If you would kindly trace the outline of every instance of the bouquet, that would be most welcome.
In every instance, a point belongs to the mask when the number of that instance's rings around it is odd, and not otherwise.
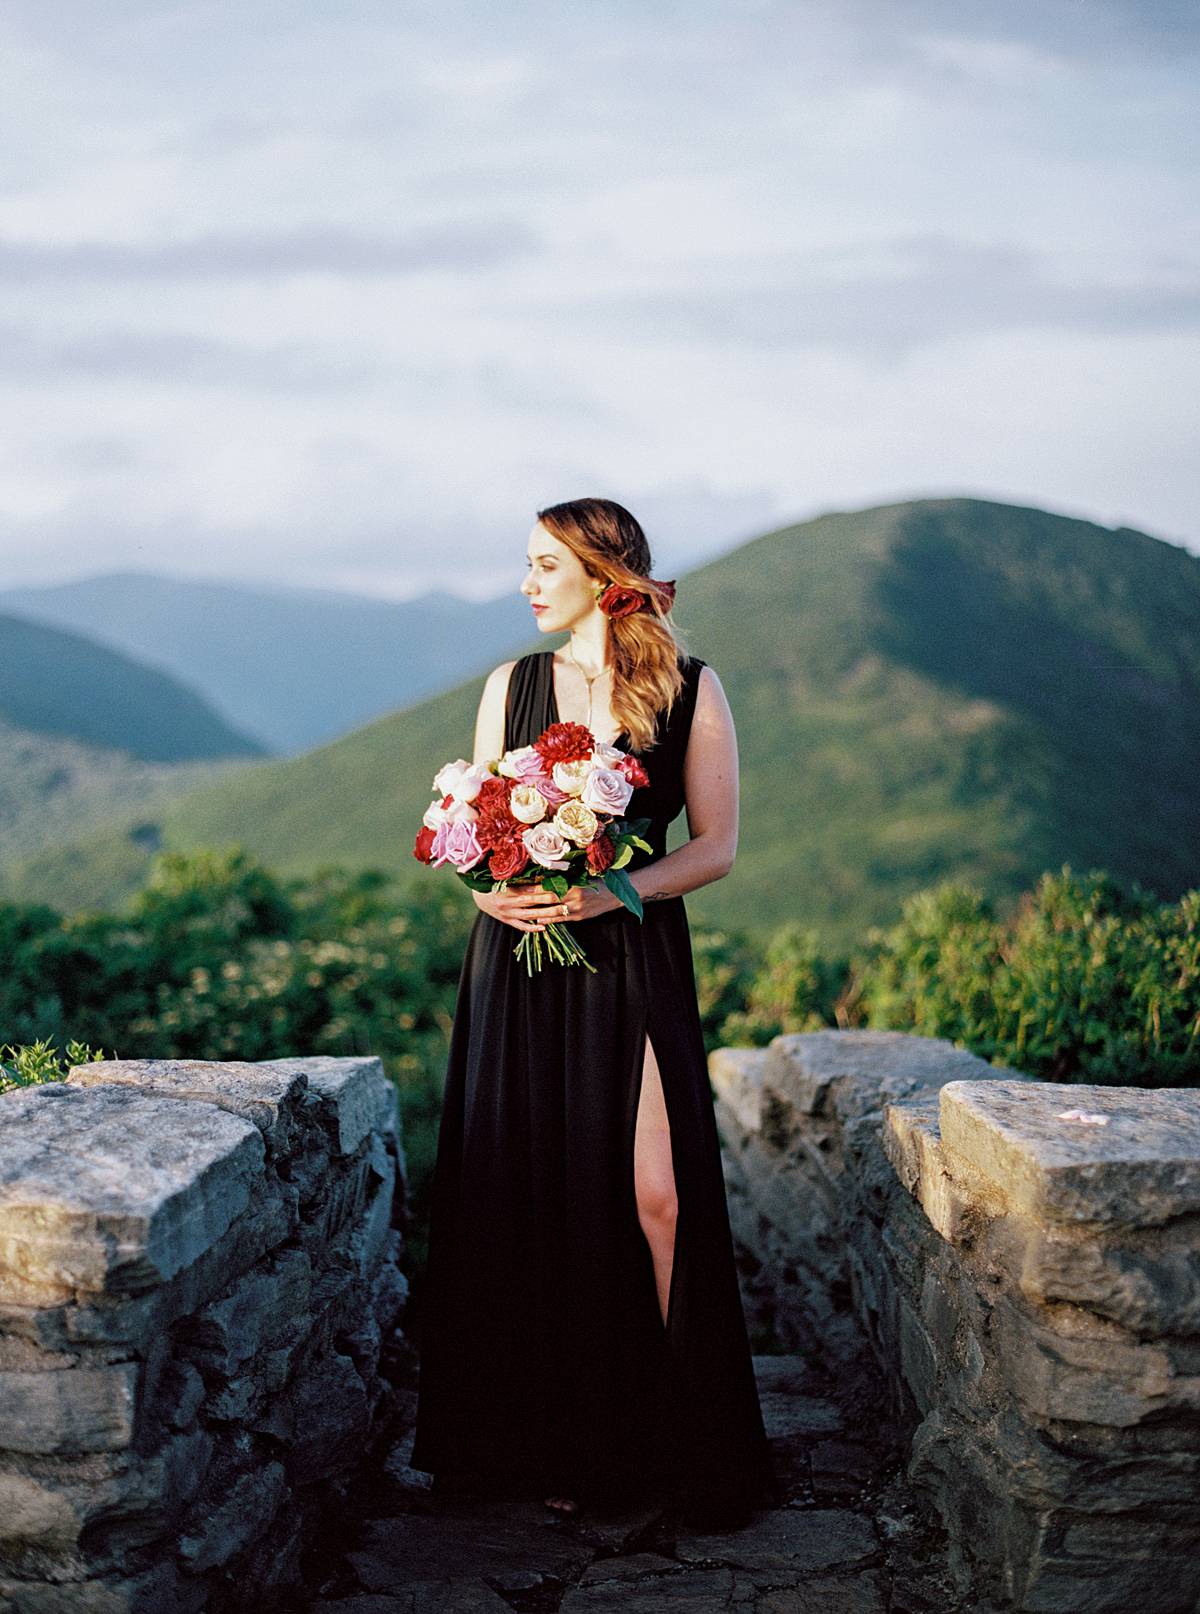
[[[447,863],[475,890],[492,892],[516,884],[537,884],[563,898],[570,886],[605,884],[640,921],[643,912],[640,897],[623,869],[637,848],[653,850],[643,838],[650,819],[627,820],[622,816],[635,788],[648,785],[649,777],[639,760],[617,748],[597,743],[589,728],[579,723],[561,722],[550,725],[532,744],[512,749],[497,760],[472,765],[461,759],[443,766],[432,782],[439,795],[426,812],[412,852],[418,860],[435,867]],[[544,955],[559,965],[581,963],[596,973],[576,939],[562,924],[550,923],[543,932],[524,932],[513,951],[531,974],[542,967]]]

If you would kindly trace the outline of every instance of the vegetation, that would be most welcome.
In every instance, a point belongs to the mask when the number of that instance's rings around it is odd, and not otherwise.
[[[1158,538],[979,499],[928,499],[832,514],[766,534],[691,573],[681,584],[678,615],[690,648],[718,671],[738,723],[742,784],[742,844],[733,876],[696,893],[688,912],[701,927],[752,934],[759,949],[786,923],[816,930],[824,953],[848,953],[874,925],[891,924],[905,898],[949,880],[979,891],[1005,919],[1046,868],[1104,868],[1124,887],[1137,883],[1172,902],[1197,881],[1200,802],[1193,775],[1200,750],[1200,558]],[[238,842],[295,879],[326,865],[387,870],[400,892],[421,889],[426,875],[408,855],[438,761],[468,753],[481,676],[294,758],[241,765],[187,794],[26,858],[7,850],[0,873],[12,900],[54,902],[62,890],[101,910],[114,910],[142,886],[157,846],[181,850]]]
[[[50,908],[0,904],[0,1035],[0,1089],[63,1078],[66,1066],[100,1058],[268,1059],[309,1054],[378,1054],[399,1091],[410,1193],[410,1261],[420,1270],[445,1064],[463,952],[475,908],[457,881],[437,879],[398,897],[381,874],[324,869],[311,879],[282,881],[239,847],[228,850],[161,854],[127,914],[61,914]],[[1067,867],[1042,877],[1005,920],[976,888],[947,882],[910,896],[894,926],[873,929],[847,958],[823,955],[814,929],[790,922],[762,942],[746,931],[693,926],[693,956],[705,1045],[765,1045],[776,1034],[835,1026],[886,1027],[949,1039],[988,1060],[1054,1080],[1154,1086],[1200,1084],[1200,889],[1168,904],[1137,887],[1125,892],[1103,872],[1077,876]]]

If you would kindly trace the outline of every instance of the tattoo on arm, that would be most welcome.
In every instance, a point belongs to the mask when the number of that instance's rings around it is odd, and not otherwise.
[[[641,898],[642,902],[668,898],[673,894],[667,891],[660,890],[641,894]]]

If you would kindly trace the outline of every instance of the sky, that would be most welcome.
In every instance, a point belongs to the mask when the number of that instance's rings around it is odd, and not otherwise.
[[[518,0],[506,10],[490,0],[212,0],[9,0],[0,13],[0,588],[126,570],[407,596],[435,586],[480,599],[518,586],[537,508],[584,494],[619,499],[646,527],[659,576],[673,576],[766,530],[822,513],[925,495],[975,494],[1141,528],[1200,553],[1200,463],[1194,427],[1200,358],[1200,9],[1188,0],[798,0]]]

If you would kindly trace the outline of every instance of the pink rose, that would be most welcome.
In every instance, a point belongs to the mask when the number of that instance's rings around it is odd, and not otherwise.
[[[531,858],[544,867],[560,870],[568,868],[569,864],[566,854],[569,849],[569,844],[564,836],[547,820],[523,831],[521,838]]]
[[[580,800],[587,806],[595,811],[615,816],[621,816],[633,793],[633,785],[622,772],[601,767],[593,769],[587,779]]]
[[[432,849],[431,864],[435,867],[446,861],[450,862],[458,872],[466,872],[483,858],[485,852],[479,843],[473,823],[460,820],[445,823],[436,830]]]

